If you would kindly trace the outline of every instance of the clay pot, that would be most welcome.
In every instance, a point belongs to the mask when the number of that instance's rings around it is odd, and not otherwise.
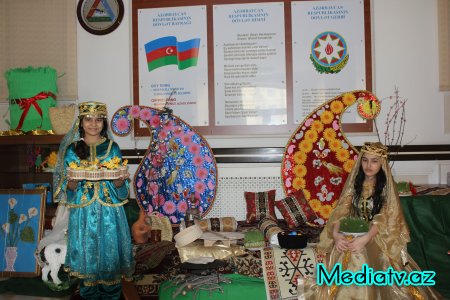
[[[151,226],[146,223],[145,218],[145,214],[144,210],[140,210],[139,217],[137,221],[133,224],[131,230],[134,241],[138,244],[147,243],[149,239],[151,230]]]

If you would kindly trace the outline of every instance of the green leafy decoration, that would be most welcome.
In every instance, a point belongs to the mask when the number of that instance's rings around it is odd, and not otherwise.
[[[343,218],[340,222],[340,226],[339,230],[343,232],[355,233],[359,233],[368,232],[369,230],[369,226],[368,222],[363,219],[352,217],[345,217],[347,218]]]
[[[17,213],[16,214],[14,210],[10,210],[9,213],[9,217],[8,222],[11,224],[13,224],[17,222],[19,217]]]
[[[35,240],[34,232],[32,228],[33,227],[27,226],[25,227],[24,227],[20,234],[20,239],[24,242],[33,243]]]

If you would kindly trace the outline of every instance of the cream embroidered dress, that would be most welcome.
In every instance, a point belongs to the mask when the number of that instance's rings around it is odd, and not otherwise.
[[[397,190],[386,157],[386,148],[379,143],[366,143],[362,148],[358,159],[348,177],[340,198],[336,207],[333,211],[320,237],[320,241],[317,246],[318,251],[326,255],[324,263],[329,273],[338,262],[342,265],[342,269],[356,272],[361,270],[364,264],[376,271],[387,271],[390,266],[395,270],[408,272],[421,270],[407,253],[406,246],[409,241],[409,231],[403,215]],[[368,226],[377,226],[378,232],[360,253],[341,253],[334,247],[333,230],[333,225],[345,217],[353,215],[354,182],[361,165],[362,155],[364,151],[381,157],[382,163],[382,169],[386,175],[386,184],[383,191],[384,202],[380,212],[373,217]],[[422,286],[376,285],[352,285],[348,286],[340,285],[317,285],[316,278],[307,278],[303,288],[298,289],[304,293],[299,293],[299,299],[318,299],[329,300],[333,299],[354,300],[363,300],[384,299],[388,300],[419,299],[443,299],[434,289]],[[373,185],[363,185],[362,198],[360,202],[361,215],[369,220],[371,209],[373,202],[370,196],[373,192]]]

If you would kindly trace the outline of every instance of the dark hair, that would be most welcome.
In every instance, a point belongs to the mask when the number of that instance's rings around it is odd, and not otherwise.
[[[89,157],[90,153],[89,147],[84,140],[80,139],[77,143],[76,141],[75,150],[75,152],[80,159],[86,159]],[[103,126],[102,130],[99,134],[103,137],[107,137],[108,123],[106,118],[103,118]],[[85,117],[81,115],[79,125],[79,129],[78,127],[80,138],[84,139],[85,133],[82,124],[84,118]]]
[[[385,172],[381,167],[379,171],[376,175],[376,180],[375,187],[374,191],[372,195],[373,203],[373,208],[369,217],[370,220],[372,220],[373,216],[379,213],[383,205],[385,200],[382,194],[387,181]],[[361,164],[355,179],[354,186],[355,194],[353,200],[354,207],[356,211],[358,216],[360,217],[360,213],[359,204],[362,192],[363,184],[365,177],[365,175]]]

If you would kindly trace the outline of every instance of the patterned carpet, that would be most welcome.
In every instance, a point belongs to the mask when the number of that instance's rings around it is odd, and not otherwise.
[[[319,257],[315,247],[307,247],[303,249],[286,249],[275,247],[271,248],[264,248],[262,256],[262,263],[264,275],[264,279],[266,290],[267,300],[297,300],[297,279],[300,277],[313,276],[315,272],[315,267],[317,262],[323,262],[323,258]]]

